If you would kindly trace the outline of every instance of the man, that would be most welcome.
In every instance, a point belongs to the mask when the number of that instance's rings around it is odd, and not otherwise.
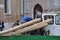
[[[45,31],[44,28],[40,28],[40,29],[35,30],[35,33],[38,35],[44,35]],[[42,13],[38,10],[40,9],[36,9],[35,11],[36,15],[35,13],[35,18],[41,18],[42,19]],[[41,20],[41,21],[42,21],[43,20]]]
[[[13,25],[12,27],[20,25],[19,24],[19,20],[17,20]]]
[[[0,21],[0,31],[3,31],[4,26],[4,22],[1,20]]]
[[[31,17],[25,16],[21,19],[21,23],[23,23],[33,20]]]
[[[37,8],[35,11],[36,15],[35,13],[35,18],[42,18],[42,14]]]

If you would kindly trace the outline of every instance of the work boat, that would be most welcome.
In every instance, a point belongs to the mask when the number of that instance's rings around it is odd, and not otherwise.
[[[54,19],[47,25],[49,26],[45,27],[45,30],[49,30],[50,31],[50,35],[55,35],[59,36],[60,34],[59,30],[60,32],[60,12],[49,12],[47,13],[43,13],[42,16],[43,21],[49,19]]]

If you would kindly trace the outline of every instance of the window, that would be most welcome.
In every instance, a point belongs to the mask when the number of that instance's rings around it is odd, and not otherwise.
[[[5,14],[6,15],[7,13],[7,15],[11,14],[11,0],[5,0],[4,2]]]
[[[55,18],[55,23],[56,25],[60,25],[60,14],[58,15],[56,15]]]
[[[21,8],[21,15],[25,16],[24,15],[24,13],[30,13],[30,0],[20,0]]]
[[[30,11],[30,0],[24,0],[24,11],[25,13],[29,13]]]
[[[53,19],[53,22],[52,20],[49,24],[51,25],[54,24],[54,17],[53,15],[45,15],[44,18],[44,20],[51,19]]]
[[[9,13],[7,11],[7,0],[5,0],[5,13]]]

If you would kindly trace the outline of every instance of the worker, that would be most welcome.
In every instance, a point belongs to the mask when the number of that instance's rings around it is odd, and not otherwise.
[[[19,20],[17,20],[13,25],[12,27],[20,25],[19,24]]]
[[[42,14],[37,8],[35,11],[36,15],[35,13],[35,18],[42,18]]]
[[[17,20],[13,25],[12,27],[18,26],[19,24],[19,20]],[[16,30],[13,30],[14,33]]]
[[[44,28],[40,28],[40,29],[35,30],[35,33],[38,35],[44,35],[45,31]],[[41,18],[42,19],[42,13],[38,10],[40,9],[36,9],[35,11],[36,15],[35,13],[35,18]],[[41,20],[41,21],[42,21],[43,20]]]
[[[33,20],[32,18],[28,16],[24,16],[21,20],[21,23],[23,23]]]
[[[4,23],[1,19],[0,21],[0,31],[3,31],[4,27]]]

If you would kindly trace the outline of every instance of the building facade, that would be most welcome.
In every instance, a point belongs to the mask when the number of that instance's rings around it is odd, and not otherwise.
[[[56,8],[60,6],[58,4],[57,6],[56,3],[57,2],[57,4],[60,2],[57,1],[55,0],[55,1],[49,0],[0,0],[0,19],[4,21],[5,22],[16,22],[14,21],[19,20],[24,16],[29,16],[33,18],[34,18],[35,13],[34,15],[36,9],[39,9],[41,13],[42,12],[45,12],[46,10],[49,11],[54,7],[55,8],[56,6]],[[53,7],[53,5],[54,5],[54,6]]]
[[[19,20],[20,16],[20,13],[19,6],[20,8],[19,4],[19,0],[0,0],[0,19],[4,21],[5,22],[16,22],[14,21]]]

